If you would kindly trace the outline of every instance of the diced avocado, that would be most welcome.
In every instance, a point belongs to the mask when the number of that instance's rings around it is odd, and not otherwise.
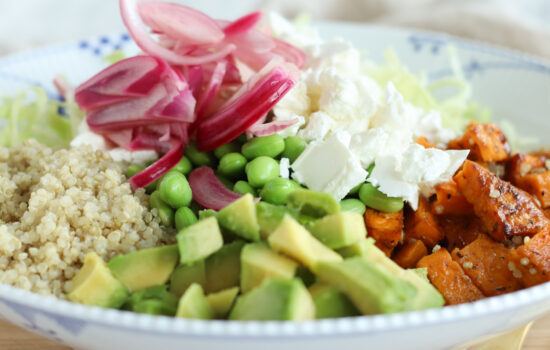
[[[178,296],[178,297],[182,295],[189,286],[194,283],[197,283],[205,287],[206,283],[205,260],[200,260],[190,265],[181,265],[176,268],[172,274],[170,278],[170,292]]]
[[[108,308],[119,308],[125,301],[128,296],[128,289],[118,280],[113,275],[105,263],[95,252],[87,253],[82,267],[72,280],[72,288],[71,292],[67,294],[67,299],[71,301],[93,306],[98,306]]]
[[[144,313],[158,315],[174,316],[176,312],[178,300],[177,296],[169,292],[166,285],[158,285],[160,286],[155,286],[133,293],[127,300],[123,306],[123,309],[139,313]]]
[[[277,251],[289,256],[298,261],[313,271],[317,263],[321,261],[336,262],[342,261],[342,257],[332,250],[326,247],[313,236],[302,226],[291,217],[287,215],[276,230],[272,233],[268,239],[270,246]]]
[[[309,291],[314,301],[316,311],[315,316],[317,319],[330,318],[347,317],[361,315],[357,309],[344,293],[343,293],[336,287],[330,285],[319,283],[317,283],[309,287]]]
[[[174,306],[162,300],[154,299],[146,299],[135,304],[132,310],[133,312],[140,313],[155,315],[174,316],[176,313],[177,308]]]
[[[176,235],[180,256],[180,264],[188,264],[205,258],[217,251],[223,246],[223,238],[216,219],[215,217],[210,217],[185,228]]]
[[[256,206],[257,219],[259,224],[261,238],[265,240],[279,225],[286,214],[292,215],[291,210],[285,206],[275,205],[265,202],[258,202]]]
[[[340,212],[340,207],[338,202],[329,194],[322,192],[318,192],[306,189],[297,189],[291,193],[286,197],[287,205],[292,209],[296,210],[302,214],[313,217],[318,218],[328,215]]]
[[[241,258],[240,260],[241,251],[245,243],[244,241],[235,241],[225,245],[217,252],[205,260],[206,282],[205,289],[207,293],[214,293],[232,287],[239,286],[240,282],[241,266]]]
[[[348,246],[336,250],[338,253],[345,258],[348,258],[358,256],[364,256],[367,252],[370,246],[375,244],[375,240],[369,237],[370,238],[364,238]]]
[[[402,268],[389,258],[379,249],[375,245],[371,245],[363,257],[365,260],[382,267],[397,277],[414,285],[417,290],[415,297],[408,301],[405,310],[419,310],[444,306],[445,301],[443,297],[435,287],[430,283],[428,279],[419,275],[419,271],[414,271],[418,269],[407,270]]]
[[[355,212],[341,212],[335,214],[329,215],[317,220],[308,227],[309,231],[324,244],[330,248],[336,249],[348,246],[365,238],[367,233],[362,215]]]
[[[178,261],[179,255],[177,245],[168,245],[166,246],[151,248],[135,251],[125,255],[118,255],[109,261],[108,266],[116,278],[120,280],[125,285],[133,292],[141,290],[157,285],[161,285],[166,283],[170,277]]]
[[[265,242],[258,242],[245,245],[241,253],[241,289],[243,293],[246,293],[255,287],[259,285],[266,279],[275,277],[279,278],[290,279],[294,277],[298,264],[294,261],[273,251]]]
[[[315,271],[320,280],[336,287],[344,293],[364,315],[399,312],[406,310],[407,303],[416,295],[416,288],[411,284],[399,278],[376,264],[371,263],[360,257],[346,259],[342,262],[321,262],[317,264]]]
[[[265,280],[262,284],[248,293],[238,297],[234,307],[230,313],[229,319],[234,320],[308,320],[314,318],[315,311],[315,307],[311,296],[301,281],[297,278],[290,280],[273,278]]]
[[[197,284],[192,284],[185,292],[179,300],[176,316],[177,317],[199,319],[213,319],[215,315],[213,310],[205,295],[201,286]]]
[[[255,205],[252,194],[246,194],[221,210],[216,214],[221,227],[228,230],[234,234],[250,241],[260,241],[260,229],[256,214],[256,205]]]
[[[239,287],[233,287],[218,292],[207,295],[206,297],[212,308],[214,312],[215,318],[221,319],[227,316],[236,299],[239,292]]]

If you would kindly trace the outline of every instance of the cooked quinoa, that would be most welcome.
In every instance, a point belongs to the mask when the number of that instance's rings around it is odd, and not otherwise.
[[[115,255],[164,244],[169,238],[160,226],[158,218],[147,207],[148,198],[143,190],[132,191],[123,174],[123,165],[112,160],[106,153],[86,147],[56,150],[41,145],[35,141],[27,141],[21,146],[9,149],[0,148],[0,282],[42,294],[51,294],[61,297],[71,289],[70,280],[80,268],[86,254],[93,251],[107,261]]]

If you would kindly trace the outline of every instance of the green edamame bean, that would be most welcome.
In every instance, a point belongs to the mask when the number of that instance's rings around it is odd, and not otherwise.
[[[189,205],[192,199],[192,192],[186,177],[182,173],[172,170],[163,176],[159,184],[158,189],[162,200],[173,208],[177,209],[178,208]]]
[[[280,172],[279,164],[272,158],[265,156],[261,156],[254,159],[246,165],[245,171],[247,176],[248,182],[252,187],[257,188],[263,187],[267,183],[271,180],[277,178]]]
[[[241,147],[239,143],[238,142],[234,140],[215,149],[213,152],[216,158],[220,159],[225,155],[229,153],[240,152]]]
[[[260,193],[260,197],[265,201],[273,204],[282,205],[286,203],[286,199],[287,195],[299,188],[296,183],[291,180],[283,178],[276,178],[266,183]]]
[[[160,198],[160,191],[154,191],[150,196],[149,200],[150,202],[150,207],[153,209],[157,209],[159,218],[162,224],[167,227],[172,227],[174,223],[174,213],[171,207]]]
[[[258,157],[263,156],[274,158],[283,152],[285,147],[285,143],[283,137],[277,134],[273,134],[268,136],[256,137],[252,139],[243,145],[241,149],[242,153],[246,158],[250,160]]]
[[[178,231],[184,228],[192,225],[198,221],[198,219],[194,212],[188,207],[180,207],[175,213],[174,219],[175,223],[175,226]]]
[[[352,198],[350,199],[345,199],[340,202],[340,206],[342,211],[347,211],[356,212],[360,214],[364,214],[366,210],[366,208],[365,204],[358,199]]]
[[[255,190],[250,184],[245,181],[240,180],[235,183],[233,187],[233,191],[239,194],[244,195],[248,193],[252,194],[254,196],[258,195],[257,194]]]
[[[187,176],[191,171],[193,167],[190,160],[185,156],[181,157],[183,158],[170,170],[175,170]]]
[[[369,207],[383,212],[387,212],[391,213],[396,212],[402,209],[404,205],[402,198],[394,197],[389,197],[385,194],[378,190],[375,186],[370,183],[364,183],[359,190],[359,198],[365,205]]]
[[[285,147],[282,156],[289,159],[291,164],[296,160],[305,149],[308,143],[299,136],[290,136],[284,139]]]
[[[229,180],[225,177],[219,174],[216,174],[216,176],[218,179],[226,188],[231,189],[232,189],[234,184]]]
[[[220,160],[218,167],[218,172],[222,175],[230,179],[234,179],[241,178],[244,174],[244,170],[247,163],[247,159],[243,155],[239,153],[228,153],[223,156]]]
[[[215,162],[214,158],[211,153],[207,152],[202,152],[198,150],[195,143],[190,143],[185,149],[185,156],[190,160],[192,164],[198,167],[206,165],[211,167]]]

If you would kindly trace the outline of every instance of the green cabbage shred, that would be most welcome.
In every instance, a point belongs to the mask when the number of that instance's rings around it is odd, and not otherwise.
[[[31,87],[11,97],[0,96],[0,147],[13,147],[28,139],[32,138],[49,147],[68,147],[71,141],[76,134],[78,126],[82,120],[83,114],[71,98],[64,102],[59,101],[49,98],[44,90],[38,87]],[[60,113],[60,108],[64,108],[69,118]]]

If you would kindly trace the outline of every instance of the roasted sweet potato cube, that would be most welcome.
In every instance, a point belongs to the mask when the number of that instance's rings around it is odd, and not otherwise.
[[[516,154],[509,158],[506,163],[506,180],[510,181],[512,184],[517,185],[516,180],[528,174],[533,170],[543,168],[545,167],[545,162],[544,157],[527,154]]]
[[[424,243],[419,240],[415,240],[417,241],[406,243],[404,244],[395,255],[393,259],[397,264],[404,268],[414,268],[418,262],[421,258],[427,255],[428,251]]]
[[[447,242],[447,247],[449,251],[453,251],[456,247],[460,249],[477,239],[479,235],[488,232],[479,218],[473,215],[471,216],[439,216],[438,218],[440,227],[443,232]]]
[[[421,240],[427,247],[431,249],[440,241],[444,238],[443,233],[439,227],[436,216],[432,212],[430,203],[424,198],[420,196],[417,211],[410,210],[405,217],[405,241],[409,241],[410,239]]]
[[[524,176],[517,178],[515,182],[518,187],[522,189],[536,197],[542,207],[546,208],[550,207],[550,171],[546,170],[546,171],[530,173]]]
[[[545,228],[534,236],[525,244],[517,249],[518,254],[522,257],[526,257],[533,266],[529,268],[528,273],[534,276],[530,278],[540,277],[541,282],[550,280],[550,228]],[[519,265],[527,266],[527,264],[521,264]]]
[[[520,281],[523,287],[529,287],[537,285],[546,282],[550,280],[550,275],[542,270],[542,273],[532,261],[525,255],[526,251],[523,249],[511,249],[511,256],[508,267],[512,272],[513,276]]]
[[[464,271],[472,280],[477,287],[487,296],[491,296],[503,294],[515,291],[521,288],[520,281],[514,277],[508,265],[511,258],[511,250],[505,247],[503,244],[496,242],[487,236],[482,234],[476,240],[460,250],[456,249],[452,252],[452,256],[455,261],[461,265]]]
[[[470,149],[471,151],[468,158],[475,161],[494,162],[502,161],[508,158],[509,154],[509,147],[506,138],[498,126],[492,123],[485,123],[481,124],[471,120],[463,136],[457,139],[450,141],[448,145],[448,149]]]
[[[489,234],[495,240],[502,241],[515,235],[532,236],[548,225],[549,221],[530,195],[524,191],[499,178],[474,162],[467,160],[464,164],[462,170],[454,176],[454,180],[457,184],[460,191],[469,202],[473,204],[475,214],[481,219]]]
[[[445,248],[441,248],[436,252],[424,257],[418,262],[417,267],[426,267],[428,271],[428,277],[430,281],[444,297],[447,305],[452,305],[471,302],[484,298],[483,293],[473,283],[470,277],[466,275],[460,265],[454,261],[449,253]]]
[[[452,180],[435,185],[436,198],[432,205],[434,213],[440,215],[444,214],[457,215],[473,215],[473,207],[460,192],[456,183]]]
[[[365,225],[367,229],[368,236],[375,239],[375,245],[383,251],[388,256],[390,256],[394,248],[401,242],[403,233],[403,210],[393,213],[381,212],[375,209],[367,208],[364,217]]]

